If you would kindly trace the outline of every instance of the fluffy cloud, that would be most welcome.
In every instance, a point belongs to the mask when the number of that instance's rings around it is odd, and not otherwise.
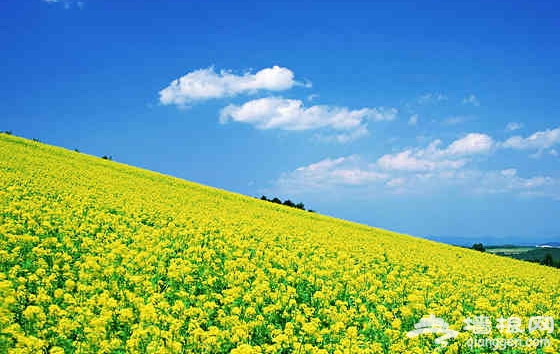
[[[533,134],[528,137],[524,138],[520,136],[514,136],[508,139],[500,145],[503,146],[501,147],[519,150],[542,150],[553,147],[555,145],[560,143],[560,127],[552,130],[548,129],[544,131],[540,131]]]
[[[352,156],[342,157],[334,159],[328,158],[306,166],[300,167],[293,171],[284,174],[277,180],[275,188],[282,191],[288,191],[291,193],[303,193],[307,191],[313,191],[317,192],[338,187],[361,186],[386,180],[388,176],[387,174],[368,168],[360,157],[353,155]]]
[[[470,133],[463,137],[452,142],[447,148],[443,149],[439,147],[442,142],[436,139],[425,148],[408,149],[398,153],[385,155],[378,159],[377,164],[384,170],[419,171],[429,171],[451,169],[457,169],[466,165],[469,160],[464,157],[472,155],[487,153],[493,148],[494,142],[492,138],[486,134],[474,133]]]
[[[560,195],[559,188],[560,180],[547,176],[520,177],[515,169],[483,171],[475,169],[454,169],[449,170],[433,171],[395,175],[385,185],[387,192],[394,192],[402,194],[429,194],[441,192],[447,193],[452,192],[464,193],[468,195],[477,194],[502,194],[509,193],[520,196],[540,196],[559,199]]]
[[[220,122],[224,124],[230,121],[244,123],[252,125],[259,129],[277,129],[291,131],[299,131],[316,130],[315,137],[321,140],[345,143],[369,135],[368,122],[379,121],[387,121],[395,119],[398,113],[396,108],[372,108],[350,109],[346,107],[322,105],[313,105],[309,103],[317,98],[318,94],[311,94],[307,99],[310,106],[306,107],[302,100],[294,99],[287,99],[272,96],[251,100],[240,105],[232,104],[226,106],[220,112]],[[286,90],[298,85],[310,87],[311,83],[300,83],[294,80],[294,74],[290,69],[276,66],[253,73],[246,73],[242,75],[237,75],[227,71],[216,72],[213,68],[202,69],[191,72],[176,80],[159,92],[160,102],[164,105],[175,105],[182,107],[194,102],[211,99],[230,97],[245,93],[249,94],[261,91],[275,92]]]
[[[292,71],[286,68],[277,66],[260,70],[254,74],[246,73],[243,75],[236,75],[228,71],[223,70],[218,73],[212,68],[202,69],[191,72],[171,82],[170,85],[159,92],[160,98],[160,102],[165,105],[173,104],[181,106],[190,102],[211,99],[233,96],[243,93],[253,93],[260,90],[273,91],[280,91],[289,89],[298,84],[294,79],[294,75]]]
[[[384,170],[416,171],[429,171],[443,169],[455,169],[463,167],[468,162],[464,159],[455,160],[443,159],[434,160],[418,157],[417,154],[410,150],[408,150],[395,154],[387,154],[378,159],[377,164]]]
[[[269,97],[252,100],[241,105],[229,105],[222,109],[219,120],[224,123],[232,121],[250,124],[259,129],[275,129],[297,131],[324,129],[344,133],[336,135],[341,142],[367,134],[367,121],[389,121],[395,119],[398,111],[394,108],[366,108],[351,110],[345,107],[318,105],[305,107],[301,100],[287,99],[276,97]]]
[[[408,121],[408,124],[411,125],[417,125],[418,121],[418,114],[415,114],[411,115]]]
[[[475,191],[481,193],[492,193],[490,194],[501,193],[516,192],[522,195],[547,196],[555,198],[560,198],[560,193],[557,191],[560,184],[558,180],[548,176],[537,176],[525,178],[518,175],[516,169],[511,168],[506,170],[485,172],[477,171],[472,171],[470,178],[473,182],[476,181],[476,185],[473,186]]]
[[[274,190],[291,195],[300,195],[316,193],[323,194],[328,190],[330,196],[339,193],[345,196],[354,198],[378,196],[388,194],[431,195],[435,193],[464,193],[468,195],[477,194],[500,194],[509,193],[520,196],[537,196],[560,199],[560,180],[547,176],[537,176],[525,177],[519,176],[516,169],[483,171],[475,169],[456,168],[452,166],[435,170],[430,169],[414,170],[383,170],[375,163],[369,163],[357,155],[332,159],[328,158],[319,162],[298,168],[291,172],[282,174],[275,184]]]
[[[462,138],[452,142],[446,150],[445,153],[451,155],[470,155],[475,154],[486,153],[490,151],[493,147],[494,143],[493,139],[489,136],[485,134],[477,133],[470,133]]]
[[[369,161],[357,155],[323,160],[313,164],[297,168],[291,172],[282,174],[275,184],[276,190],[289,194],[323,193],[327,191],[357,198],[386,194],[429,195],[440,193],[491,194],[506,193],[519,196],[543,197],[560,199],[560,178],[543,175],[521,176],[515,168],[485,171],[475,168],[476,156],[484,155],[499,148],[504,148],[503,143],[497,143],[489,135],[478,133],[469,133],[443,147],[442,140],[435,140],[426,146],[406,149],[402,151],[384,155],[373,161]],[[524,145],[534,141],[540,142],[528,144],[532,146],[550,146],[557,139],[553,129],[545,132],[538,132],[522,140]],[[556,150],[551,149],[550,154],[556,154]]]

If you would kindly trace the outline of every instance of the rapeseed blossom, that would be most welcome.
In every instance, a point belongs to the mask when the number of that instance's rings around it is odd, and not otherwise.
[[[428,352],[469,353],[493,352],[492,348],[471,349],[466,344],[470,334],[463,330],[465,317],[490,316],[494,319],[520,317],[525,327],[530,316],[550,316],[560,321],[560,275],[555,269],[453,247],[269,203],[77,153],[10,136],[0,135],[0,326],[0,353],[292,353],[424,353]],[[443,348],[434,343],[435,334],[412,338],[405,336],[423,316],[430,314],[443,318],[459,335]],[[518,339],[545,338],[551,342],[540,352],[560,353],[560,335],[557,327],[552,332],[542,331],[515,333]],[[514,348],[502,352],[534,352],[534,348]],[[494,327],[488,336],[501,338],[501,332]]]

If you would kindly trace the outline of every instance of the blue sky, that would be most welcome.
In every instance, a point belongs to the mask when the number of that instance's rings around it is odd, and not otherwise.
[[[414,235],[467,244],[482,241],[486,243],[557,241],[560,237],[560,99],[560,55],[559,6],[550,1],[469,2],[413,1],[369,2],[314,2],[148,1],[144,2],[27,0],[0,3],[4,26],[0,36],[0,74],[4,103],[0,108],[0,130],[99,156],[112,155],[115,160],[255,197],[263,194],[300,201],[319,212]]]

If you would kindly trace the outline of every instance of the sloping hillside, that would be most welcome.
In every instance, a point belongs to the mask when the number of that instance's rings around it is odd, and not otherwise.
[[[422,317],[432,314],[443,319],[460,335],[449,341],[443,352],[492,352],[492,347],[470,349],[468,339],[475,336],[464,328],[464,319],[478,315],[491,317],[491,333],[477,338],[548,338],[550,346],[537,348],[514,348],[523,352],[560,352],[559,328],[548,334],[545,330],[528,332],[530,316],[550,316],[560,322],[560,273],[554,269],[423,240],[262,201],[67,150],[0,133],[0,339],[0,353],[180,353],[184,352],[285,353],[382,353],[426,353],[442,346],[433,341],[441,335],[426,334],[411,338],[406,335]],[[496,328],[498,317],[521,317],[523,332],[511,334],[502,333]]]

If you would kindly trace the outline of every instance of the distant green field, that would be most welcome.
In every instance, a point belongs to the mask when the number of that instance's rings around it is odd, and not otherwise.
[[[508,247],[497,247],[495,248],[491,246],[486,248],[486,251],[490,253],[497,254],[509,255],[520,254],[538,249],[537,247],[514,247],[516,246]]]

